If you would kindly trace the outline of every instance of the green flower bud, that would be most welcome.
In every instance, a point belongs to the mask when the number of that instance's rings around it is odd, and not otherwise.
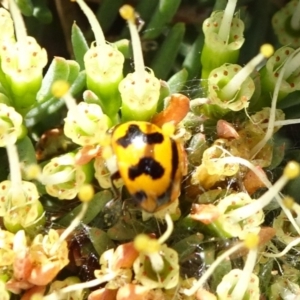
[[[106,189],[110,188],[112,187],[111,174],[109,170],[106,165],[106,160],[100,155],[95,157],[94,163],[95,175],[94,175],[98,182],[101,188]],[[114,185],[118,188],[119,188],[123,185],[123,181],[120,177],[120,179],[114,180]]]
[[[266,57],[270,57],[273,53],[273,48],[270,44],[265,44],[260,48],[260,53],[242,68],[238,65],[232,64],[226,64],[214,70],[209,74],[208,81],[208,92],[209,104],[218,105],[226,114],[226,111],[238,111],[249,106],[249,101],[254,93],[255,87],[254,81],[249,76],[255,69]]]
[[[236,297],[232,297],[232,291],[236,285],[239,281],[239,280],[244,274],[244,270],[236,269],[232,269],[228,274],[224,276],[220,284],[218,285],[217,290],[218,299],[221,300],[235,299],[237,300],[248,299],[259,300],[260,298],[259,284],[259,280],[257,276],[251,272],[250,277],[249,279],[248,277],[248,281],[244,282],[244,284],[246,288],[243,295],[240,292],[240,296]]]
[[[98,96],[104,113],[115,120],[121,105],[121,98],[118,90],[118,86],[123,77],[123,69],[124,57],[121,52],[111,45],[107,44],[103,44],[99,46],[92,44],[91,48],[87,52],[84,57],[84,60],[87,77],[87,87]]]
[[[11,17],[9,12],[5,9],[1,7],[0,10],[0,26],[1,30],[0,37],[0,43],[14,43],[15,41],[14,30],[13,21]],[[1,46],[0,50],[0,54],[2,51]]]
[[[76,196],[79,191],[81,186],[85,183],[87,177],[82,166],[75,166],[75,160],[73,152],[67,154],[53,158],[49,163],[45,165],[42,171],[42,176],[41,180],[46,187],[46,190],[48,194],[59,199],[63,199],[67,200],[72,199]]]
[[[0,213],[4,218],[4,224],[6,228],[12,232],[16,232],[21,229],[26,228],[30,226],[39,219],[43,217],[44,212],[43,208],[38,200],[39,196],[36,186],[30,182],[22,181],[22,186],[16,190],[15,187],[11,181],[6,180],[0,183],[0,198],[2,199],[0,207]]]
[[[81,282],[79,278],[74,276],[70,277],[68,277],[62,281],[58,280],[56,280],[52,283],[51,284],[49,290],[47,294],[48,295],[55,292],[59,292],[62,289],[72,285],[77,284]],[[84,296],[86,292],[82,289],[78,289],[80,290],[73,291],[65,294],[65,297],[70,298],[68,299],[79,300],[84,299]]]
[[[119,89],[122,99],[122,121],[138,120],[142,121],[149,120],[155,114],[160,94],[160,81],[156,78],[151,70],[148,70],[151,72],[144,71],[144,76],[143,74],[144,81],[141,82],[141,78],[139,72],[130,73],[120,82]]]
[[[56,272],[52,278],[65,266],[69,263],[68,254],[69,256],[69,251],[67,243],[65,240],[60,241],[60,236],[58,232],[54,229],[50,229],[46,235],[39,234],[35,236],[30,246],[30,250],[31,256],[34,260],[33,263],[38,266],[41,266],[47,268],[47,264],[50,264],[49,268],[54,267],[54,271]],[[44,278],[44,282],[47,281],[46,285],[50,282],[49,278]],[[53,250],[55,247],[55,253]]]
[[[119,83],[119,89],[122,99],[122,121],[128,121],[133,120],[148,121],[156,112],[160,94],[160,82],[154,75],[153,71],[150,68],[148,73],[145,69],[141,44],[137,28],[135,24],[136,14],[133,8],[128,5],[124,5],[120,10],[121,15],[128,23],[132,41],[132,45],[134,57],[135,72],[129,74]]]
[[[1,246],[0,249],[0,267],[3,267],[12,265],[14,261],[14,252],[12,248],[14,238],[14,234],[10,232],[5,230],[1,230],[0,233]],[[3,281],[1,277],[0,282],[1,282],[5,281],[5,277]],[[1,274],[2,276],[4,275],[2,274]]]
[[[4,282],[0,280],[0,289],[1,299],[3,300],[7,300],[11,299],[10,296],[9,292],[7,290]]]
[[[6,105],[7,104],[0,103],[0,147],[2,147],[6,145],[6,140],[9,139],[11,143],[15,143],[19,137],[23,136],[23,128],[22,124],[23,120],[22,116],[18,113],[16,112],[14,108]]]
[[[41,86],[42,80],[42,73],[43,69],[47,63],[47,54],[45,50],[39,46],[34,38],[28,36],[24,42],[23,41],[14,43],[5,43],[1,56],[1,67],[6,76],[6,80],[9,86],[10,92],[14,106],[21,114],[25,114],[36,101],[36,95]]]
[[[260,111],[252,115],[251,116],[251,120],[248,120],[243,126],[246,131],[250,134],[250,132],[255,134],[263,136],[265,134],[267,126],[267,122],[269,121],[269,117],[271,112],[271,108],[267,107],[265,107]],[[285,115],[283,111],[279,109],[275,109],[275,123],[279,121],[281,121],[285,120]],[[273,133],[277,132],[281,127],[282,126],[274,126]]]
[[[166,289],[170,289],[176,287],[178,283],[179,279],[179,272],[178,253],[174,250],[169,247],[165,244],[160,247],[158,252],[156,254],[162,257],[163,263],[163,269],[158,272],[153,269],[153,265],[151,263],[151,257],[149,260],[149,256],[153,256],[153,260],[158,259],[152,254],[148,254],[140,253],[139,257],[135,261],[133,266],[135,274],[135,279],[142,283],[142,284],[150,289],[162,288]]]
[[[249,105],[249,100],[254,93],[255,87],[253,80],[248,76],[239,86],[235,86],[233,92],[222,92],[223,87],[227,85],[242,68],[238,65],[225,64],[223,66],[213,70],[210,74],[208,78],[208,97],[210,101],[210,104],[218,105],[221,108],[226,111],[237,111],[241,110]]]
[[[95,36],[96,41],[86,53],[84,56],[84,61],[87,78],[87,87],[97,95],[101,103],[101,106],[104,113],[109,116],[113,123],[117,123],[118,114],[121,104],[121,100],[118,88],[119,83],[123,77],[123,70],[124,56],[116,47],[105,42],[104,35],[96,17],[92,11],[83,0],[76,0],[82,10],[88,19]]]
[[[262,209],[258,209],[250,207],[255,205],[255,199],[251,199],[249,195],[243,192],[238,193],[233,193],[220,200],[217,205],[207,204],[194,204],[190,217],[194,220],[199,221],[207,226],[207,230],[210,234],[224,238],[237,237],[240,239],[245,239],[248,234],[251,233],[257,234],[260,230],[260,226],[264,219],[264,215]],[[251,211],[251,215],[242,211],[246,207]]]
[[[300,45],[300,2],[297,0],[292,0],[287,3],[283,8],[277,11],[274,15],[272,19],[272,25],[275,33],[281,45],[288,45],[297,49]]]
[[[139,252],[139,255],[134,262],[133,267],[135,274],[135,279],[150,289],[163,288],[167,290],[174,288],[178,285],[179,279],[179,273],[178,254],[175,250],[168,247],[165,242],[170,236],[175,228],[169,212],[164,215],[167,227],[163,235],[161,235],[159,239],[152,239],[148,236],[144,234],[141,234],[135,237],[134,244],[135,249]]]
[[[225,11],[214,11],[210,17],[203,22],[203,30],[205,37],[205,43],[201,54],[202,72],[202,78],[204,79],[208,78],[209,73],[214,69],[226,63],[236,63],[238,58],[240,49],[244,42],[243,32],[244,30],[244,23],[238,18],[238,14],[234,16],[234,11],[236,3],[236,0],[229,0]]]
[[[258,234],[260,230],[260,226],[264,220],[264,214],[261,209],[257,211],[253,210],[253,212],[250,216],[245,214],[245,218],[241,213],[238,218],[234,212],[234,211],[239,208],[253,203],[257,200],[251,198],[248,194],[241,192],[242,193],[232,194],[221,200],[217,205],[218,209],[221,214],[217,221],[219,225],[223,227],[223,230],[228,232],[232,237],[236,236],[243,240],[250,233]],[[250,210],[250,206],[248,206]]]
[[[80,102],[74,109],[70,109],[65,120],[64,131],[65,135],[71,139],[75,143],[82,146],[98,144],[106,135],[107,130],[111,126],[111,122],[109,118],[105,115],[103,113],[99,105],[95,104],[89,104],[84,102]]]
[[[300,53],[289,47],[284,46],[276,51],[273,56],[269,58],[265,66],[260,70],[261,78],[261,95],[259,103],[261,108],[263,107],[270,106],[271,102],[271,96],[275,88],[276,84],[278,84],[278,77],[281,70],[285,67],[284,74],[282,80],[280,84],[278,96],[277,101],[278,102],[285,98],[289,94],[295,91],[300,89],[300,82],[299,78],[300,70],[299,63],[300,57]]]

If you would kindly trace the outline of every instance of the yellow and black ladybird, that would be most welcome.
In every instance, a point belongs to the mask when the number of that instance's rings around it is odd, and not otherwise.
[[[112,179],[117,178],[119,175],[123,180],[125,185],[129,192],[143,210],[150,212],[155,212],[165,207],[178,198],[180,194],[180,186],[182,177],[186,172],[185,154],[184,149],[180,141],[173,139],[166,131],[151,123],[147,122],[137,122],[133,121],[118,125],[113,130],[111,136],[111,147],[116,159],[116,169],[112,173]]]

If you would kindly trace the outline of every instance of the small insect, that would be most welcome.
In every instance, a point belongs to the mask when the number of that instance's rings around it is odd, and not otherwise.
[[[142,209],[148,212],[155,212],[167,206],[178,198],[180,191],[181,179],[186,173],[186,158],[184,148],[180,141],[175,139],[165,130],[151,123],[133,121],[118,125],[113,130],[111,134],[111,148],[113,156],[107,160],[107,166],[111,173],[111,180],[121,177],[125,185],[129,192]]]

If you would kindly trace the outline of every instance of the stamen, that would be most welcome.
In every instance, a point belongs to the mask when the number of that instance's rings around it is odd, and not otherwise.
[[[73,97],[70,93],[69,89],[69,85],[66,81],[60,80],[57,81],[52,84],[52,92],[54,96],[58,98],[62,98],[65,102],[67,107],[72,114],[74,114],[74,118],[84,132],[90,135],[93,135],[96,129],[96,124],[88,118],[86,114],[79,109],[75,99]]]
[[[138,74],[139,82],[137,85],[138,89],[137,90],[137,95],[142,95],[144,91],[145,81],[145,68],[142,49],[140,38],[138,32],[138,30],[135,24],[136,14],[132,6],[128,5],[123,5],[119,11],[121,16],[128,22],[128,26],[130,31],[132,45],[134,61],[135,71]]]
[[[183,288],[182,293],[188,296],[191,296],[196,293],[196,291],[202,287],[220,264],[223,260],[227,259],[230,255],[237,251],[244,246],[244,243],[239,243],[229,249],[219,256],[217,258],[210,266],[201,278],[189,289],[184,289]]]
[[[263,44],[260,49],[260,53],[256,56],[241,69],[228,83],[224,86],[220,92],[220,97],[222,98],[226,98],[230,99],[234,98],[234,95],[239,91],[240,87],[242,84],[246,79],[254,70],[265,58],[269,58],[274,52],[273,46],[269,44]]]
[[[251,277],[251,275],[255,266],[257,257],[257,249],[253,249],[249,251],[245,265],[242,273],[237,284],[236,284],[234,289],[231,294],[231,298],[237,300],[241,300],[243,299],[248,287]]]
[[[274,258],[278,258],[283,256],[289,252],[293,247],[298,245],[300,242],[300,237],[297,238],[288,244],[281,252],[277,253],[276,254],[272,253],[263,252],[262,254],[266,257]]]
[[[272,183],[266,178],[268,177],[262,176],[262,175],[251,162],[245,159],[238,157],[230,156],[232,157],[228,157],[215,159],[212,160],[220,160],[224,163],[238,163],[243,165],[249,168],[260,180],[264,185],[270,189],[274,188],[273,187]],[[279,192],[274,196],[274,197],[286,215],[288,219],[293,226],[299,235],[300,233],[300,229],[290,210],[285,206],[283,202]],[[250,205],[257,208],[254,210],[257,211],[268,205],[272,200],[273,198],[265,198],[263,199],[264,203],[259,204],[257,201]],[[227,151],[223,149],[226,153],[227,153]]]
[[[12,18],[13,19],[16,38],[21,47],[22,50],[18,52],[20,68],[22,69],[26,69],[28,68],[30,63],[27,59],[28,48],[27,39],[27,30],[21,13],[15,2],[15,0],[9,0],[9,7]]]
[[[266,144],[272,137],[274,129],[274,125],[276,114],[276,106],[279,92],[280,88],[287,66],[291,61],[293,57],[295,57],[299,52],[300,54],[300,49],[299,49],[295,51],[294,51],[292,55],[289,56],[284,65],[281,69],[279,73],[278,77],[273,94],[271,106],[270,115],[267,130],[265,135],[263,139],[256,145],[254,147],[251,151],[250,154],[251,159],[255,159],[254,158],[257,154]]]
[[[105,39],[105,37],[101,27],[96,17],[92,11],[86,3],[82,0],[75,0],[78,4],[87,18],[90,24],[95,37],[97,47],[98,46],[104,45],[106,44]]]
[[[224,11],[224,13],[223,18],[221,23],[219,32],[218,33],[218,37],[222,40],[228,44],[229,36],[232,20],[234,13],[237,1],[238,0],[229,0]]]
[[[55,253],[61,245],[80,223],[83,218],[84,217],[88,207],[89,203],[92,199],[94,195],[93,187],[89,185],[85,185],[80,188],[78,195],[78,197],[82,202],[82,207],[80,212],[79,213],[71,223],[67,229],[62,233],[56,243],[53,245],[51,250],[49,251],[50,255],[54,255]],[[66,288],[59,291],[61,292],[68,288]],[[66,291],[63,293],[67,293]]]
[[[174,224],[169,214],[166,214],[165,219],[167,226],[167,228],[163,235],[158,239],[159,244],[161,244],[161,245],[169,238],[172,233],[174,228]]]

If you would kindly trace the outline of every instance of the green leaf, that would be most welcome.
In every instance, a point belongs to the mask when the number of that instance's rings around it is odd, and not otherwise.
[[[154,12],[157,6],[158,6],[159,0],[152,0],[150,1],[138,1],[136,8],[137,13],[140,15],[145,24],[148,24],[151,18],[154,14]]]
[[[47,72],[42,81],[42,85],[38,93],[37,94],[37,100],[40,104],[48,100],[53,97],[51,90],[52,86],[53,83],[58,80],[67,80],[69,75],[69,62],[65,59],[61,57],[54,57],[50,66]]]
[[[71,95],[75,96],[79,94],[79,93],[83,91],[86,86],[86,71],[84,70],[82,70],[78,75],[71,85],[70,90]]]
[[[35,152],[35,149],[32,143],[32,142],[28,136],[26,136],[22,139],[17,141],[16,145],[19,156],[20,163],[21,163],[23,167],[26,167],[37,163]]]
[[[260,266],[259,271],[258,278],[259,276],[259,282],[261,294],[263,297],[263,295],[267,295],[270,289],[270,283],[274,276],[272,273],[273,272],[274,264],[274,259],[272,258],[267,261],[268,262],[260,263],[259,266]]]
[[[178,51],[180,46],[182,42],[185,31],[185,27],[184,23],[176,23],[172,28],[168,34],[162,45],[158,51],[151,64],[151,69],[153,69],[154,73],[157,78],[163,79],[167,78],[167,77],[171,70],[174,62],[177,56]]]
[[[104,232],[104,231],[98,228],[93,228],[93,227],[88,230],[88,234],[93,245],[99,256],[101,256],[105,251],[114,247],[115,247],[115,245],[111,239],[109,238],[108,234]]]
[[[281,134],[276,133],[276,134],[273,135],[272,143],[273,141],[273,151],[271,164],[268,167],[269,170],[272,170],[279,166],[282,162],[284,158],[286,151],[288,145],[290,145],[290,143],[289,139]]]
[[[94,195],[93,199],[90,202],[86,213],[82,220],[83,224],[89,224],[101,211],[105,206],[107,202],[111,200],[112,199],[112,195],[108,190],[104,190]],[[80,204],[70,212],[64,216],[54,221],[58,224],[67,227],[77,215],[78,215],[82,208],[82,204]]]
[[[15,0],[16,3],[22,14],[27,17],[32,16],[33,12],[33,5],[31,0]]]
[[[75,61],[73,60],[69,60],[67,61],[69,68],[69,72],[67,81],[71,84],[75,81],[79,74],[80,68],[79,64]]]
[[[165,25],[169,23],[172,19],[176,12],[181,2],[181,0],[160,0],[152,17],[149,23],[148,23],[147,27],[143,36],[144,39],[154,39],[160,35],[164,29]]]
[[[232,269],[232,264],[231,260],[227,259],[229,260],[223,260],[218,266],[214,272],[213,272],[211,280],[211,288],[215,291],[218,285],[222,280],[225,275],[229,273]]]
[[[123,54],[125,58],[129,59],[131,55],[130,47],[129,46],[130,43],[128,39],[123,39],[119,40],[113,43],[113,45],[115,45],[119,51]]]
[[[122,5],[124,1],[125,0],[102,0],[99,8],[96,13],[96,17],[97,17],[101,25],[101,27],[104,33],[106,33],[119,15],[119,9]]]
[[[136,233],[144,232],[144,225],[136,220],[134,219],[130,219],[125,217],[123,218],[119,218],[118,222],[112,227],[108,229],[107,233],[109,237],[113,240],[123,241],[128,240],[132,240],[138,234]]]
[[[0,92],[0,103],[3,103],[9,106],[12,106],[12,104],[9,98],[4,94]]]
[[[51,97],[50,99],[45,102],[35,106],[28,112],[26,116],[25,121],[27,127],[32,127],[44,118],[48,117],[48,110],[51,105],[56,103],[57,102],[58,102],[57,98]],[[63,104],[64,103],[61,99],[61,103]]]
[[[172,245],[172,248],[178,252],[179,257],[179,261],[183,261],[184,260],[188,257],[196,250],[199,245],[203,240],[204,236],[200,233],[199,234],[195,234],[187,237]]]
[[[300,118],[300,106],[299,104],[285,109],[284,108],[285,118],[286,120],[291,119],[296,119]]]
[[[73,50],[75,57],[75,58],[79,65],[81,70],[83,70],[85,69],[84,62],[84,56],[86,52],[87,52],[89,48],[85,38],[81,30],[77,25],[75,22],[72,27],[71,35],[71,39]]]
[[[200,76],[201,70],[200,57],[200,53],[203,47],[204,41],[204,36],[203,32],[201,32],[191,47],[184,61],[182,66],[187,70],[188,74],[188,79],[199,78]]]
[[[213,11],[221,10],[225,10],[226,6],[228,2],[228,0],[216,0],[215,5],[214,3]]]
[[[252,24],[245,30],[245,42],[241,50],[240,55],[239,64],[244,64],[251,60],[258,53],[261,46],[263,44],[266,42],[266,38],[269,43],[272,37],[272,34],[270,30],[270,18],[269,16],[273,14],[272,9],[272,1],[254,1],[251,10],[251,15],[252,19],[246,20]],[[247,14],[247,18],[249,18],[249,14]]]
[[[204,134],[200,133],[195,133],[197,134],[194,134],[189,143],[189,147],[188,158],[189,163],[190,163],[195,166],[200,165],[202,161],[202,157],[205,150],[209,147]]]
[[[159,99],[157,105],[157,112],[159,112],[163,110],[165,105],[164,100],[167,97],[171,94],[170,92],[170,88],[167,82],[166,82],[162,80],[160,81],[161,85],[160,88],[160,92]]]
[[[221,199],[222,197],[226,197],[226,195],[232,190],[230,189],[213,189],[208,191],[207,191],[200,195],[199,196],[196,202],[197,203],[203,204],[214,203],[217,199]]]
[[[180,92],[185,85],[186,82],[188,78],[188,71],[184,68],[173,75],[167,82],[170,89],[170,94],[177,93],[175,92]]]
[[[52,114],[58,110],[65,105],[64,100],[53,97],[51,91],[51,85],[50,88],[50,93],[45,96],[47,100],[36,104],[27,114],[25,120],[27,127],[31,127],[38,123],[42,120],[49,117]],[[66,66],[70,67],[68,74],[69,78],[65,78],[65,80],[74,80],[71,84],[70,89],[70,93],[74,96],[78,95],[79,93],[83,91],[86,86],[86,74],[85,70],[81,71],[82,72],[77,73],[78,67],[77,63],[73,61],[68,61]],[[46,85],[44,90],[46,93]],[[49,98],[50,94],[52,96]]]
[[[82,92],[86,86],[86,71],[84,70],[80,72],[79,72],[77,77],[75,79],[74,82],[70,82],[68,78],[68,80],[71,85],[69,91],[71,95],[75,96]],[[50,105],[47,108],[47,112],[46,110],[47,115],[49,115],[54,113],[59,110],[63,105],[64,107],[65,101],[61,99],[54,98],[55,101],[51,101]],[[73,77],[75,77],[74,75],[76,75],[76,70],[74,70],[74,72]],[[71,72],[71,68],[74,66],[70,65],[70,74]],[[77,66],[79,65],[76,62]],[[70,78],[73,80],[74,78]]]
[[[289,94],[277,104],[277,108],[281,109],[285,109],[291,107],[293,107],[299,105],[300,105],[300,91],[296,91]],[[293,111],[294,108],[292,108]]]
[[[32,0],[33,6],[34,6],[33,11],[33,16],[37,18],[39,22],[46,24],[51,23],[51,22],[53,18],[51,10],[46,6],[46,1],[44,0]]]

